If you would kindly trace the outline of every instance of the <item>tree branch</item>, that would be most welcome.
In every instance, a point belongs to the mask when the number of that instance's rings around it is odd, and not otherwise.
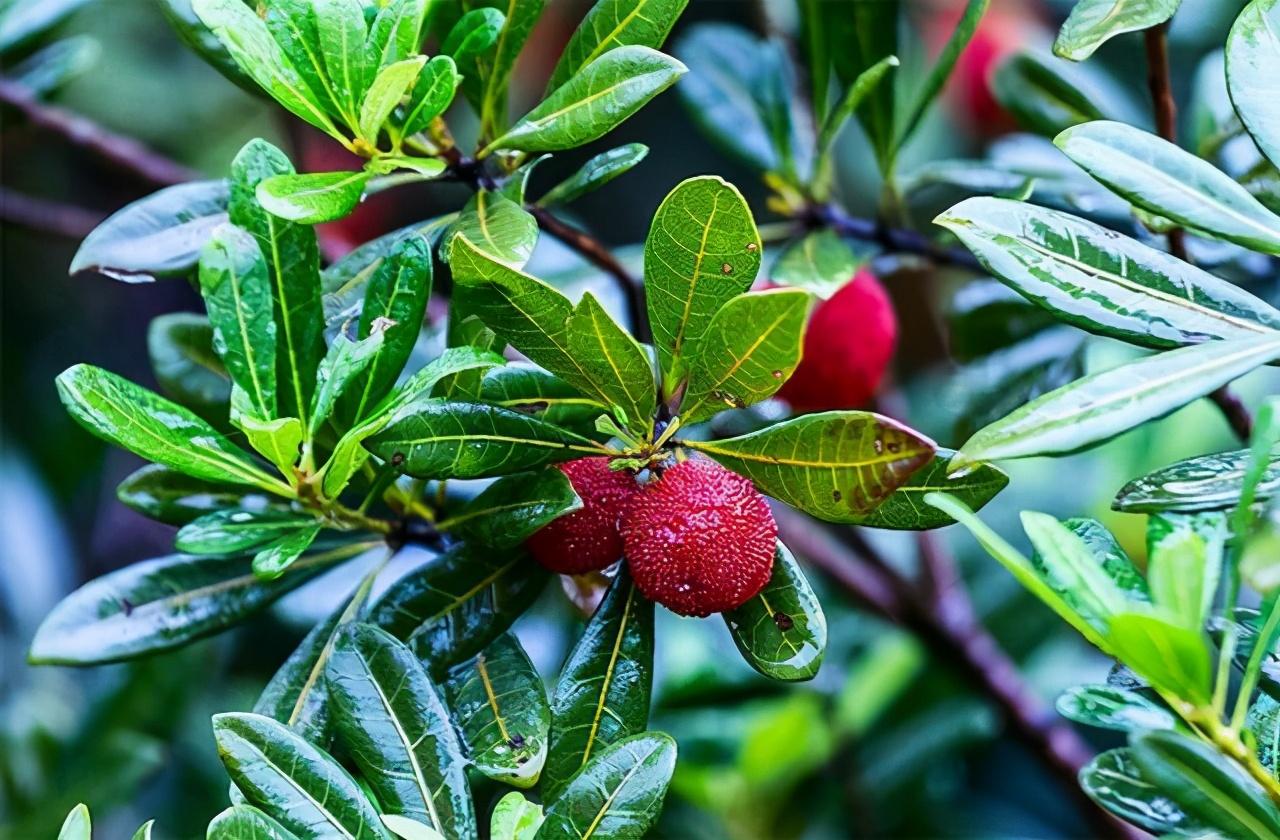
[[[923,257],[938,265],[952,266],[986,274],[985,267],[966,249],[940,247],[927,237],[915,231],[888,227],[874,220],[850,216],[841,208],[834,204],[826,204],[811,208],[812,217],[808,222],[830,228],[847,237],[877,243],[890,252],[911,254]]]
[[[103,215],[78,206],[56,202],[29,196],[4,187],[0,187],[0,219],[32,230],[40,231],[75,240],[82,239],[102,221]]]
[[[1144,40],[1148,81],[1157,131],[1160,137],[1172,143],[1177,140],[1177,115],[1176,102],[1173,95],[1168,54],[1167,22],[1144,30]],[[1226,385],[1209,394],[1210,399],[1217,405],[1237,437],[1242,443],[1248,443],[1252,435],[1252,417],[1247,407]],[[1184,229],[1176,228],[1167,233],[1168,251],[1182,261],[1189,262]]]

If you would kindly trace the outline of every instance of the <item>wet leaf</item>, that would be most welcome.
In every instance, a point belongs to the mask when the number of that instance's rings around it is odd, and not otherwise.
[[[823,299],[828,299],[852,279],[862,262],[848,245],[833,230],[826,229],[809,233],[789,245],[773,266],[770,275],[773,282],[806,290]]]
[[[1142,776],[1129,748],[1118,748],[1101,753],[1082,769],[1080,776],[1081,788],[1097,803],[1115,815],[1158,834],[1170,832],[1191,835],[1204,827],[1195,822],[1156,785]]]
[[[534,840],[537,831],[543,821],[542,807],[525,799],[519,791],[512,791],[503,796],[494,808],[491,819],[490,832],[490,840]]]
[[[1231,29],[1226,46],[1226,74],[1231,102],[1249,134],[1266,157],[1273,163],[1280,161],[1280,132],[1276,128],[1280,105],[1275,96],[1275,84],[1280,72],[1280,7],[1275,0],[1255,0],[1244,7]]]
[[[430,59],[419,74],[409,97],[409,103],[404,113],[403,128],[405,134],[410,135],[426,130],[434,119],[444,113],[452,103],[461,79],[453,59],[447,55],[437,55]]]
[[[1126,732],[1176,728],[1178,722],[1170,711],[1135,692],[1104,685],[1088,685],[1069,688],[1059,696],[1056,702],[1057,711],[1065,717],[1081,724]]]
[[[121,482],[117,489],[117,497],[122,503],[145,516],[171,525],[183,525],[206,514],[228,508],[240,508],[250,511],[260,511],[268,509],[283,509],[284,502],[273,497],[234,486],[201,480],[157,464],[150,464],[132,473]]]
[[[437,529],[451,533],[467,541],[496,548],[512,548],[519,545],[554,519],[582,508],[582,503],[565,474],[556,468],[549,467],[537,471],[506,476],[495,481],[453,514],[437,523]]]
[[[604,405],[583,395],[579,390],[542,369],[527,365],[511,364],[488,372],[481,382],[479,399],[483,402],[514,410],[581,433],[589,433],[596,418],[607,410]]]
[[[591,158],[570,176],[547,192],[537,203],[542,206],[551,206],[567,204],[590,192],[598,189],[638,165],[648,155],[649,147],[640,143],[630,143],[601,153]]]
[[[225,422],[227,404],[230,398],[230,379],[222,362],[213,350],[213,331],[206,317],[192,313],[170,313],[153,318],[148,330],[147,341],[153,372],[162,390],[169,396],[212,422]]]
[[[1147,513],[1166,511],[1188,512],[1232,509],[1239,503],[1246,470],[1250,459],[1250,451],[1246,449],[1185,459],[1131,481],[1120,490],[1112,504],[1113,509],[1126,512]],[[1269,500],[1280,487],[1280,455],[1271,460],[1255,492],[1255,499],[1260,502]]]
[[[418,56],[393,63],[382,68],[374,79],[361,106],[359,121],[360,134],[375,146],[382,127],[415,83],[427,60],[425,56]]]
[[[548,807],[537,837],[555,840],[589,837],[601,840],[637,840],[645,835],[657,820],[676,763],[676,743],[670,736],[656,732],[645,732],[622,740],[608,747],[595,756]]]
[[[1103,43],[1120,34],[1153,28],[1169,20],[1178,9],[1181,0],[1079,0],[1062,26],[1053,47],[1056,56],[1074,61],[1082,61],[1090,57]]]
[[[621,46],[638,45],[659,49],[687,5],[688,0],[601,0],[593,5],[567,43],[548,84],[548,91],[554,91],[586,66],[606,52]]]
[[[825,653],[827,637],[826,620],[819,601],[789,549],[779,541],[775,554],[771,578],[762,591],[740,607],[722,614],[739,650],[750,665],[765,676],[776,680],[799,681],[812,679],[817,673]]]
[[[175,549],[186,553],[222,555],[239,554],[277,539],[281,536],[315,520],[312,516],[288,511],[269,510],[254,512],[232,508],[217,511],[201,517],[181,528],[175,538]]]
[[[207,830],[206,840],[297,840],[297,836],[282,826],[275,820],[260,810],[248,805],[236,805],[217,815],[211,822]]]
[[[593,391],[602,396],[624,425],[646,436],[652,429],[657,396],[654,373],[649,353],[613,319],[590,292],[585,292],[566,322],[568,348],[593,384]]]
[[[448,233],[450,263],[454,262],[453,255],[460,237],[480,251],[514,269],[518,269],[527,263],[537,242],[538,228],[536,220],[517,203],[499,193],[479,190],[466,204]]]
[[[252,568],[255,575],[264,580],[273,580],[278,578],[300,558],[314,543],[322,528],[321,524],[310,524],[289,533],[260,549],[253,557]]]
[[[1009,477],[994,465],[983,463],[959,476],[947,476],[947,467],[954,451],[940,448],[932,460],[914,472],[858,523],[862,526],[895,530],[924,530],[942,527],[953,523],[954,519],[937,509],[924,503],[923,498],[928,492],[941,491],[951,494],[975,511],[980,509],[1008,485]]]
[[[257,199],[268,212],[289,221],[310,225],[340,219],[351,213],[362,199],[365,187],[371,177],[368,171],[340,171],[336,172],[273,176],[261,182],[256,191]]]

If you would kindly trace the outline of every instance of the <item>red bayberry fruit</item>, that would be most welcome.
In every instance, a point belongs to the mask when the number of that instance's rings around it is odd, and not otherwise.
[[[733,609],[756,595],[770,579],[778,529],[766,500],[748,480],[707,459],[694,458],[665,469],[659,477],[634,496],[624,512],[621,525],[625,556],[635,583],[645,596],[685,616],[702,616]]]
[[[611,471],[608,457],[587,457],[558,465],[584,504],[582,508],[552,521],[527,540],[527,546],[536,560],[549,570],[562,574],[581,574],[606,568],[622,557],[623,544],[618,529],[618,523],[627,501],[639,491],[634,477],[626,471]]]
[[[777,394],[797,411],[816,411],[855,408],[866,404],[875,393],[892,358],[897,340],[897,322],[888,294],[870,271],[863,269],[830,298],[817,306],[808,324],[801,363]]]

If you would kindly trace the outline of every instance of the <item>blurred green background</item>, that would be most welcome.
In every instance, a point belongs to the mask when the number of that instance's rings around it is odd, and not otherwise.
[[[146,327],[155,314],[200,308],[198,298],[181,280],[129,286],[96,276],[66,276],[79,229],[155,188],[6,109],[0,151],[0,318],[0,838],[52,838],[66,811],[78,801],[89,802],[103,838],[127,837],[144,818],[156,817],[158,838],[199,838],[208,819],[226,804],[227,786],[210,737],[210,713],[245,709],[309,625],[336,597],[333,581],[312,584],[240,630],[143,663],[87,670],[27,667],[24,648],[43,614],[69,589],[106,571],[169,551],[173,533],[116,503],[114,485],[139,464],[133,456],[103,446],[68,420],[56,398],[52,379],[70,364],[86,361],[153,385],[146,349]],[[998,713],[913,637],[861,614],[815,574],[831,627],[831,648],[816,682],[787,688],[758,679],[734,653],[723,624],[660,614],[655,725],[679,739],[681,764],[657,836],[674,838],[981,837],[1079,837],[1087,832],[1058,781],[1006,733]],[[222,175],[236,149],[259,135],[291,149],[301,169],[331,169],[332,151],[265,102],[236,88],[179,42],[151,0],[91,0],[48,37],[87,35],[99,44],[96,61],[49,99],[214,178]],[[1017,511],[1100,516],[1141,558],[1142,521],[1108,511],[1109,500],[1127,479],[1182,457],[1233,447],[1228,429],[1211,405],[1203,402],[1083,455],[1016,464],[1010,486],[982,515],[1018,544]],[[675,94],[666,94],[596,147],[549,161],[534,178],[543,190],[598,150],[636,140],[652,147],[641,168],[575,205],[576,215],[610,245],[639,242],[661,197],[681,178],[711,171],[737,183],[766,222],[763,184],[720,154],[696,131]],[[963,534],[947,532],[978,610],[1038,695],[1050,700],[1066,685],[1103,679],[1109,664],[1028,597]],[[953,293],[967,278],[877,262],[894,297],[904,336],[893,378],[906,396],[911,422],[944,444],[956,445],[953,423],[969,396],[939,332]],[[903,164],[904,171],[930,159],[976,156],[1004,126],[973,118],[983,74],[959,72]],[[373,198],[330,238],[337,248],[461,205],[466,188],[446,184],[411,187]],[[1185,103],[1202,56],[1220,46],[1238,3],[1186,0],[1171,34],[1177,88]],[[997,56],[1026,46],[1045,53],[1064,7],[995,0],[984,48]],[[556,589],[516,627],[543,674],[554,675],[580,626]],[[517,73],[527,93],[538,91],[588,0],[552,0]],[[696,21],[723,20],[760,31],[765,12],[784,29],[794,21],[790,0],[694,0],[672,38]],[[850,211],[871,214],[880,189],[864,140],[851,129],[842,140],[840,179]],[[1135,42],[1119,37],[1098,54],[1114,92],[1148,108]],[[917,51],[936,49],[959,0],[908,3]],[[875,533],[868,536],[895,563],[910,571],[915,548],[909,536]],[[20,218],[22,197],[34,197],[61,213],[62,234]],[[1129,351],[1106,340],[1089,340],[1088,366],[1108,366]],[[1278,384],[1268,370],[1242,383],[1246,398]],[[1275,303],[1273,283],[1253,289]],[[22,56],[5,56],[7,75]]]

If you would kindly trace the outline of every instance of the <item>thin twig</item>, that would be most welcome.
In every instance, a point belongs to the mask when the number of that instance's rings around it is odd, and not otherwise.
[[[967,250],[940,246],[925,236],[913,230],[889,227],[871,219],[850,216],[841,208],[832,203],[811,208],[812,221],[818,225],[828,227],[847,237],[880,244],[887,252],[922,256],[937,265],[951,266],[986,273],[981,263]]]
[[[1173,95],[1168,54],[1167,22],[1144,30],[1144,37],[1148,81],[1157,131],[1160,137],[1172,143],[1177,139],[1177,106]],[[1210,399],[1218,406],[1234,433],[1241,442],[1248,443],[1252,434],[1252,417],[1247,406],[1225,385],[1210,394]],[[1189,262],[1184,229],[1176,228],[1167,232],[1168,251],[1178,259]]]
[[[111,132],[92,120],[64,109],[41,102],[27,87],[10,79],[0,78],[0,102],[20,111],[32,125],[63,137],[71,143],[87,150],[132,174],[155,185],[168,186],[197,179],[201,176],[196,172],[148,148],[133,138]]]
[[[33,230],[50,233],[62,237],[78,240],[88,235],[103,219],[104,215],[78,206],[32,197],[0,186],[0,219]]]

